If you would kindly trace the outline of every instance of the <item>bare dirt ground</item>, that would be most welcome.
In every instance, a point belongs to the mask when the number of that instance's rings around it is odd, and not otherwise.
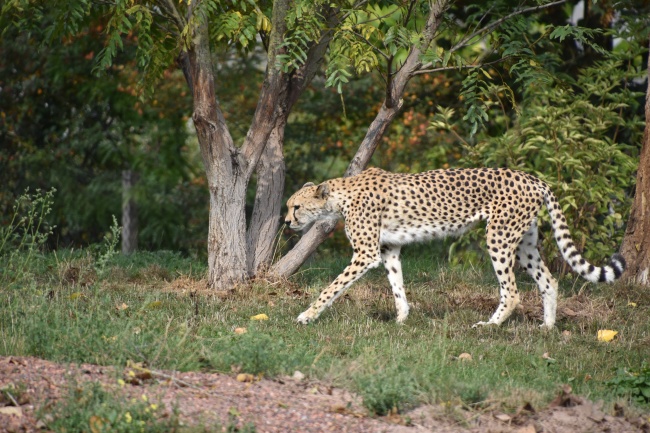
[[[30,357],[0,357],[0,389],[8,389],[14,385],[22,390],[16,398],[0,395],[0,432],[26,432],[47,431],[47,422],[36,418],[36,409],[46,404],[52,404],[67,394],[70,386],[76,386],[84,381],[96,381],[116,395],[128,399],[146,394],[150,401],[164,405],[167,411],[177,408],[183,425],[225,425],[229,419],[241,426],[252,423],[257,433],[294,432],[355,432],[418,433],[422,432],[453,433],[515,432],[519,433],[650,432],[650,421],[647,414],[643,416],[626,414],[622,408],[617,408],[614,414],[606,413],[600,405],[572,395],[569,388],[565,388],[547,408],[538,411],[525,403],[515,415],[494,411],[470,411],[433,406],[422,406],[406,414],[383,417],[372,417],[364,410],[358,397],[346,391],[334,388],[322,383],[303,379],[283,378],[273,380],[238,377],[249,381],[238,381],[235,375],[200,373],[184,373],[141,369],[135,366],[118,373],[114,368],[94,365],[65,365]],[[117,382],[120,375],[129,383],[122,386]]]

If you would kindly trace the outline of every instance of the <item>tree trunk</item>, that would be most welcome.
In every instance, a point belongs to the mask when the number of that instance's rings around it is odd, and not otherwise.
[[[187,61],[183,62],[189,70],[185,75],[190,79],[189,84],[193,94],[193,119],[209,186],[210,202],[208,244],[208,287],[219,290],[228,289],[246,279],[245,198],[248,178],[245,174],[247,162],[240,154],[239,150],[235,147],[216,99],[213,67],[209,45],[208,25],[204,23],[196,27],[191,46],[187,53]]]
[[[139,178],[138,174],[132,170],[122,170],[122,253],[126,255],[130,254],[136,251],[138,247],[138,217],[137,206],[133,197],[133,189]]]
[[[646,120],[643,140],[638,169],[635,196],[620,252],[627,262],[627,269],[623,276],[624,279],[638,284],[650,285],[650,153],[650,57],[648,63],[648,84],[645,107],[645,116]]]
[[[249,228],[247,235],[248,267],[249,276],[253,276],[264,270],[272,260],[279,229],[285,178],[285,167],[282,149],[284,139],[285,119],[281,119],[271,133],[257,167],[257,186],[255,200]]]
[[[217,290],[227,290],[246,279],[248,275],[246,269],[246,242],[245,238],[246,228],[245,210],[246,182],[241,178],[230,179],[218,175],[208,179],[210,194],[209,228],[208,237],[208,287]]]

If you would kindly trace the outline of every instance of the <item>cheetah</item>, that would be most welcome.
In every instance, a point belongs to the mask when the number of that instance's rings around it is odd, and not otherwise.
[[[372,268],[384,265],[396,304],[397,322],[402,323],[408,317],[409,307],[405,294],[400,257],[400,248],[408,243],[461,235],[482,220],[487,220],[486,237],[489,254],[499,283],[500,303],[489,320],[476,323],[474,327],[491,324],[500,325],[509,317],[520,301],[514,274],[515,257],[537,284],[543,301],[544,317],[542,327],[553,328],[556,318],[558,284],[542,260],[537,246],[538,238],[537,216],[544,203],[549,212],[556,241],[563,257],[575,272],[590,282],[612,282],[621,276],[625,268],[625,260],[618,254],[614,254],[606,266],[596,267],[585,260],[572,241],[566,219],[554,194],[546,183],[529,174],[505,168],[487,168],[435,170],[414,174],[391,173],[377,168],[370,168],[355,176],[329,180],[317,185],[308,182],[288,200],[286,223],[293,230],[304,230],[317,220],[344,217],[345,231],[353,250],[351,262],[342,272],[296,320],[304,325],[314,320],[350,286]]]

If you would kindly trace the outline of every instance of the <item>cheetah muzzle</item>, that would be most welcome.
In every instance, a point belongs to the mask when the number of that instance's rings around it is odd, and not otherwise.
[[[556,241],[563,257],[575,272],[590,282],[612,282],[621,276],[625,268],[624,258],[616,253],[605,266],[597,267],[587,262],[572,241],[566,219],[555,196],[546,183],[527,173],[501,168],[435,170],[416,174],[395,174],[373,167],[356,176],[329,180],[319,185],[307,183],[288,200],[286,222],[292,229],[303,230],[319,219],[344,217],[345,231],[353,249],[352,261],[342,272],[296,320],[301,324],[311,323],[350,286],[370,269],[383,264],[386,269],[397,309],[397,322],[402,323],[408,316],[409,308],[404,288],[400,257],[401,247],[406,244],[462,234],[481,220],[487,220],[486,237],[489,254],[500,286],[500,303],[491,318],[474,326],[500,324],[509,317],[520,301],[514,274],[515,258],[536,282],[542,297],[544,310],[544,327],[551,328],[555,325],[558,285],[541,258],[537,245],[538,233],[536,218],[543,204],[548,208]]]

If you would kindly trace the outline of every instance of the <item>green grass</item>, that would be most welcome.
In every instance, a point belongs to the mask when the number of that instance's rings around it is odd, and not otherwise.
[[[101,276],[94,271],[93,258],[83,251],[43,255],[20,279],[13,273],[0,274],[0,354],[36,356],[62,362],[80,362],[124,366],[128,360],[147,363],[153,369],[218,371],[231,374],[233,370],[269,376],[293,373],[294,369],[359,393],[369,410],[379,414],[403,410],[425,403],[451,403],[477,408],[498,406],[501,410],[514,410],[527,401],[537,408],[551,401],[562,384],[570,384],[574,392],[594,400],[620,401],[620,391],[610,383],[621,371],[640,372],[650,357],[650,292],[642,288],[624,285],[587,285],[571,276],[562,279],[557,328],[551,331],[540,331],[541,303],[533,283],[524,273],[517,276],[524,306],[500,327],[470,328],[473,323],[490,317],[497,303],[496,279],[490,269],[437,265],[433,254],[421,249],[405,252],[404,271],[411,313],[404,325],[396,325],[394,304],[383,270],[372,271],[310,326],[296,325],[295,319],[345,265],[345,258],[315,262],[285,284],[253,283],[222,299],[206,291],[199,280],[205,270],[204,265],[170,252],[142,253],[113,259]],[[597,342],[598,329],[613,329],[620,333],[612,343]],[[267,313],[269,321],[250,321],[251,315]],[[456,357],[464,351],[472,355],[472,361],[461,361]],[[637,399],[629,403],[644,411],[649,408]],[[248,328],[246,334],[233,333],[238,326]]]

